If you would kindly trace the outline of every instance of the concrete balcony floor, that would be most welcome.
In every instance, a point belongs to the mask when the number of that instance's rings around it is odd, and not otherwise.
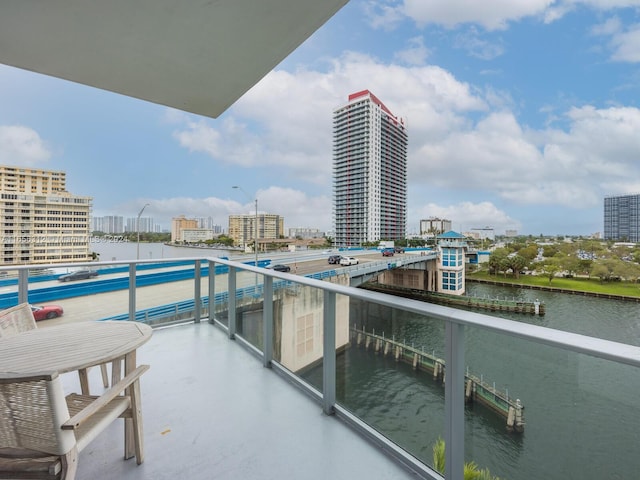
[[[416,478],[414,474],[395,462],[336,418],[324,415],[320,406],[274,371],[263,367],[261,361],[244,348],[229,339],[222,329],[208,323],[183,325],[155,330],[152,339],[138,351],[138,363],[148,363],[152,367],[141,379],[145,446],[145,462],[138,467],[134,459],[123,461],[123,426],[121,421],[116,422],[80,454],[77,480],[237,479],[275,479],[352,479],[356,478],[391,479]],[[77,375],[66,374],[64,380],[66,389],[77,389]],[[90,372],[93,390],[101,390],[98,368]]]

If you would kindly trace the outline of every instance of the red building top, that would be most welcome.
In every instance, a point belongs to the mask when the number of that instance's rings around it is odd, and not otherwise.
[[[398,119],[375,95],[368,90],[363,90],[349,95],[348,100],[349,102],[360,97],[364,97],[369,96],[373,102],[380,106],[383,110],[395,120],[400,122],[402,124],[404,123],[403,119]]]

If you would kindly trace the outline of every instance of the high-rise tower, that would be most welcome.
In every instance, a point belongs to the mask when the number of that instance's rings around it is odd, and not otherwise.
[[[347,104],[333,111],[333,218],[335,235],[334,244],[339,247],[359,246],[366,242],[405,238],[407,210],[407,133],[405,120],[394,116],[384,104],[367,89],[350,95]]]
[[[610,196],[604,197],[604,240],[610,240],[632,242],[640,242],[640,194],[626,194],[628,195]]]

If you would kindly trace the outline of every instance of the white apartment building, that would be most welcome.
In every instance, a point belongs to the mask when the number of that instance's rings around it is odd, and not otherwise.
[[[151,233],[156,231],[156,226],[153,217],[140,217],[139,219],[136,217],[127,218],[126,225],[126,232],[132,232]]]
[[[429,217],[428,219],[424,219],[420,220],[420,235],[433,234],[439,234],[447,232],[452,229],[452,221],[448,219],[443,219],[436,217]]]
[[[257,240],[278,239],[284,236],[284,217],[275,214],[259,213],[256,218],[256,214],[232,215],[229,216],[229,237],[233,239],[235,245],[241,245],[246,247],[250,244],[253,244],[256,237],[256,219],[257,221]]]
[[[367,89],[350,95],[346,104],[333,111],[333,204],[334,244],[339,247],[359,246],[366,242],[376,242],[380,240],[397,240],[405,237],[407,214],[407,150],[408,140],[405,120],[394,116],[384,104]]]
[[[325,232],[318,229],[306,227],[294,227],[289,229],[289,235],[288,233],[289,238],[294,238],[299,237],[303,239],[322,238],[325,236]]]
[[[188,243],[197,243],[206,241],[214,239],[214,234],[213,230],[204,228],[199,228],[191,229],[185,228],[181,230],[181,241]]]
[[[108,234],[120,234],[124,233],[124,217],[120,216],[103,216],[101,217],[93,217],[91,220],[91,230]]]
[[[73,195],[66,191],[66,177],[64,172],[6,166],[0,166],[0,265],[10,265],[38,263],[62,263],[91,260],[89,246],[92,197]]]

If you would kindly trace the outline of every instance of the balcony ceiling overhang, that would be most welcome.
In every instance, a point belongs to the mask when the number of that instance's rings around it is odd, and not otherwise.
[[[339,10],[349,0],[35,0],[8,0],[0,3],[0,63],[60,78],[214,118],[222,113]]]

